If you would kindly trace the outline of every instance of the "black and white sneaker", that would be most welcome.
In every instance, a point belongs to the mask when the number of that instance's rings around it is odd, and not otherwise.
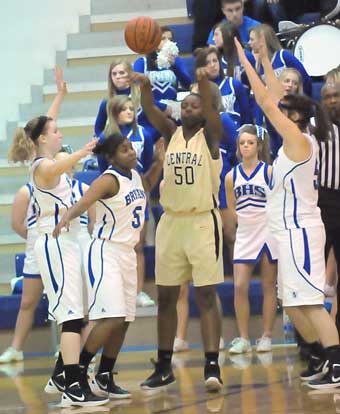
[[[223,383],[220,376],[220,369],[218,363],[214,361],[209,361],[211,362],[205,364],[204,370],[205,386],[207,391],[210,392],[217,392],[221,390],[223,385]]]
[[[151,360],[155,367],[154,371],[141,385],[142,390],[160,390],[168,385],[176,382],[172,369],[170,364],[165,364],[158,361]]]
[[[49,394],[59,394],[64,392],[65,388],[65,375],[64,371],[56,376],[52,376],[48,381],[45,387],[44,391]]]
[[[75,382],[68,387],[66,387],[62,395],[61,402],[61,407],[69,407],[73,406],[88,407],[104,405],[109,401],[109,399],[101,396],[94,395],[91,391],[80,386],[79,382]]]
[[[308,382],[307,384],[310,388],[317,389],[325,389],[340,388],[340,364],[333,363],[330,367],[327,373],[320,379],[313,380]],[[328,361],[326,363],[328,366]]]
[[[103,395],[113,399],[126,399],[131,398],[131,393],[128,391],[115,384],[112,372],[102,373],[98,374],[92,379],[90,384],[92,392],[99,395]]]
[[[309,361],[308,366],[300,375],[300,379],[303,381],[309,381],[321,379],[327,372],[327,370],[326,361],[314,355],[310,355],[309,357]]]

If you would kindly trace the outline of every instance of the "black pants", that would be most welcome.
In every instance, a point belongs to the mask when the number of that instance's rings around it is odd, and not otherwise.
[[[224,16],[221,10],[221,5],[220,0],[193,0],[192,12],[194,21],[194,28],[192,42],[192,51],[199,47],[203,47],[206,46],[209,33],[213,26],[217,23],[221,21]]]
[[[319,206],[321,210],[322,219],[324,223],[326,234],[325,257],[327,262],[330,249],[333,247],[335,258],[336,259],[338,276],[340,276],[340,190],[330,190],[321,188],[319,191]],[[338,280],[337,289],[337,302],[338,308],[336,318],[336,325],[340,336],[340,283]]]

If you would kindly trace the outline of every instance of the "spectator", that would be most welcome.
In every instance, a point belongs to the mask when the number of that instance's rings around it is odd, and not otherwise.
[[[244,0],[221,0],[221,5],[222,11],[225,17],[222,21],[228,21],[236,25],[240,33],[241,39],[243,43],[247,43],[249,40],[249,30],[254,27],[261,23],[249,17],[243,15],[244,7]],[[211,30],[208,39],[208,45],[214,44],[213,38],[214,34],[213,30]]]
[[[286,0],[253,0],[253,17],[257,20],[261,21],[265,21],[265,16],[268,14],[271,20],[270,22],[273,23],[275,30],[277,30],[279,21],[286,20],[288,19],[285,6]]]
[[[206,67],[209,79],[218,85],[221,93],[223,106],[225,107],[225,111],[231,116],[237,128],[244,123],[251,123],[250,107],[249,100],[246,89],[240,81],[232,77],[224,76],[220,52],[215,48],[208,47],[200,50],[196,57],[196,68]]]

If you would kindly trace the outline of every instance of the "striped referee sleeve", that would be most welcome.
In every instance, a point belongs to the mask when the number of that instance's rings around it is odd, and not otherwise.
[[[319,182],[320,187],[335,190],[340,190],[340,140],[339,136],[340,128],[338,125],[333,124],[333,128],[334,134],[332,138],[327,141],[319,142],[319,169],[320,173]]]

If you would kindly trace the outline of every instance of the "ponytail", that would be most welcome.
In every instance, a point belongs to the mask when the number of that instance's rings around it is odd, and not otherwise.
[[[13,163],[29,161],[34,157],[35,151],[35,147],[34,143],[26,134],[24,128],[17,128],[14,135],[12,142],[9,149],[8,156],[8,160]]]
[[[108,160],[108,159],[113,157],[116,153],[117,149],[127,138],[121,134],[117,132],[113,133],[106,138],[102,141],[97,143],[93,150],[93,154],[101,156]]]

